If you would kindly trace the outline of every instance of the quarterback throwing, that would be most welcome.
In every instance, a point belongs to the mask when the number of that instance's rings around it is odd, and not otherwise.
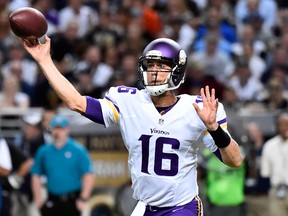
[[[200,145],[204,145],[220,159],[225,164],[232,167],[239,167],[243,160],[239,147],[227,130],[227,121],[224,107],[215,97],[215,90],[205,86],[198,95],[175,95],[173,90],[179,87],[184,80],[187,61],[186,52],[174,41],[167,38],[160,38],[152,41],[147,45],[139,59],[139,65],[138,72],[144,89],[140,90],[127,86],[111,87],[103,99],[98,99],[80,95],[71,83],[62,76],[55,66],[50,55],[50,38],[46,37],[46,43],[30,47],[23,41],[24,46],[39,64],[44,74],[56,92],[69,108],[80,113],[95,122],[106,126],[117,125],[120,129],[124,142],[129,153],[128,165],[131,173],[132,185],[134,192],[134,198],[138,200],[142,207],[142,214],[146,216],[160,216],[164,215],[177,216],[198,216],[203,215],[203,210],[201,200],[198,196],[197,175],[196,169],[197,165],[197,152]],[[140,215],[140,210],[136,207],[134,215]]]

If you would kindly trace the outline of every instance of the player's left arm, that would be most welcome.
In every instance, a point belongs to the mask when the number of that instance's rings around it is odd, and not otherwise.
[[[209,86],[206,86],[204,91],[204,88],[202,88],[200,93],[203,101],[203,109],[200,108],[197,103],[192,103],[198,115],[206,126],[209,133],[212,137],[216,145],[220,151],[222,161],[227,165],[233,167],[238,167],[242,165],[243,159],[239,146],[235,140],[224,130],[222,128],[217,120],[216,121],[218,107],[219,105],[218,99],[215,98],[215,89],[212,89],[210,94]]]
[[[224,148],[219,148],[221,154],[222,162],[231,167],[240,167],[243,161],[243,157],[240,150],[239,146],[236,142],[236,141],[231,138],[231,140],[228,146]]]

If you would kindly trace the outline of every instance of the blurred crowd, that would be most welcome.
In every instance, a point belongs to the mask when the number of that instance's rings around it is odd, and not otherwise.
[[[21,42],[10,30],[8,17],[11,12],[21,7],[30,6],[40,10],[46,17],[48,24],[47,34],[52,40],[51,55],[58,68],[65,77],[74,84],[81,94],[101,98],[110,86],[123,85],[141,88],[138,83],[138,59],[147,43],[158,37],[168,37],[178,42],[188,54],[188,64],[185,82],[177,90],[177,94],[199,94],[200,88],[206,85],[216,88],[217,97],[224,105],[228,115],[242,110],[263,111],[287,111],[288,105],[288,1],[282,0],[121,0],[0,0],[0,108],[23,107],[41,107],[54,110],[63,106],[62,102],[49,85],[37,65],[25,51]],[[240,192],[245,193],[249,205],[266,211],[265,206],[269,186],[266,180],[260,177],[260,160],[263,144],[271,138],[262,133],[258,124],[249,124],[246,129],[246,140],[242,140],[245,153],[248,159],[243,170],[238,173],[245,183],[241,191],[241,182],[239,182]],[[204,176],[208,175],[208,156],[204,154],[203,158]],[[239,194],[238,202],[241,213],[244,201]],[[259,204],[254,201],[261,201],[262,195],[266,198]],[[219,205],[208,200],[212,207]],[[257,216],[257,210],[249,215]],[[259,179],[261,185],[256,184]]]

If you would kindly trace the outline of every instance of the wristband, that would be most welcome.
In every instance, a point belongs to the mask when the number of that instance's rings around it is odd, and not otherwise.
[[[227,147],[230,143],[231,141],[231,137],[222,129],[220,125],[219,125],[217,129],[214,131],[212,131],[208,130],[208,131],[212,137],[215,143],[218,148],[223,148]]]

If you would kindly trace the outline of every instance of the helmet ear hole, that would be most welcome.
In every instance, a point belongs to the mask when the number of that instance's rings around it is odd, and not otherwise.
[[[147,59],[143,59],[142,64],[144,70],[147,70],[148,66],[148,60]]]

